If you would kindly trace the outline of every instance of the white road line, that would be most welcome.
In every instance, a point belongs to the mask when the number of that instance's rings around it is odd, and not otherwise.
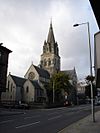
[[[6,123],[14,121],[15,120],[8,120],[0,122],[0,124]]]
[[[31,123],[24,125],[14,127],[17,128],[17,129],[26,127],[34,125],[40,123],[40,121],[36,121],[38,122]]]
[[[47,119],[50,120],[57,119],[63,116],[61,115],[57,116]]]
[[[26,117],[23,119],[29,119],[33,118],[40,117],[40,115],[35,116]]]

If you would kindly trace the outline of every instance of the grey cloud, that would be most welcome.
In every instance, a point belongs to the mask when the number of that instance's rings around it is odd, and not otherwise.
[[[0,40],[5,44],[3,45],[7,47],[12,50],[14,52],[10,54],[9,65],[9,71],[10,71],[15,74],[21,76],[25,74],[27,68],[28,68],[32,61],[33,61],[34,64],[38,65],[40,60],[40,56],[42,53],[42,48],[44,40],[48,38],[47,37],[50,21],[51,16],[52,17],[53,27],[56,40],[58,44],[60,50],[61,62],[61,68],[64,69],[71,69],[75,66],[77,70],[79,76],[83,76],[84,77],[88,72],[89,63],[88,60],[89,55],[88,54],[87,35],[86,26],[82,26],[74,28],[73,29],[73,24],[78,23],[89,21],[90,22],[91,36],[91,43],[93,48],[93,35],[98,29],[94,16],[89,3],[88,0],[77,0],[77,2],[74,0],[49,0],[51,1],[45,0],[20,0],[20,2],[17,0],[0,0]],[[16,59],[16,63],[14,63],[15,61]]]

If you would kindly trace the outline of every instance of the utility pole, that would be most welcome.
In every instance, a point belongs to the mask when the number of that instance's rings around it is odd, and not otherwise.
[[[91,79],[93,77],[92,68],[92,60],[91,47],[90,37],[90,33],[89,22],[84,22],[86,23],[75,24],[73,25],[74,27],[82,25],[85,25],[83,24],[87,25],[88,37],[89,53],[90,65],[90,73]],[[93,122],[95,122],[95,118],[94,105],[93,91],[92,79],[91,81],[90,79],[91,93],[91,108],[92,118]]]
[[[55,101],[55,92],[54,88],[55,84],[53,80],[53,104]]]

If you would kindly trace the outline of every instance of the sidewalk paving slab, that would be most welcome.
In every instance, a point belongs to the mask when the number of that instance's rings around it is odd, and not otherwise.
[[[72,124],[60,131],[57,133],[100,133],[100,111],[99,111],[95,113],[95,120],[97,121],[93,122],[92,119],[92,115],[90,115]]]

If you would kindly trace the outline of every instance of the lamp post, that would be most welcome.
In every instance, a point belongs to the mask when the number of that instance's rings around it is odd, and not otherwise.
[[[85,25],[83,24],[87,25],[88,35],[88,39],[89,51],[90,65],[90,76],[92,77],[93,76],[92,69],[92,61],[91,48],[90,35],[90,33],[89,22],[84,22],[86,23],[75,24],[72,26],[76,27],[81,25]],[[95,116],[94,107],[93,94],[93,88],[92,81],[90,81],[91,91],[91,107],[92,119],[94,123],[95,121]]]
[[[53,104],[55,101],[55,89],[54,91],[55,82],[53,80]]]

